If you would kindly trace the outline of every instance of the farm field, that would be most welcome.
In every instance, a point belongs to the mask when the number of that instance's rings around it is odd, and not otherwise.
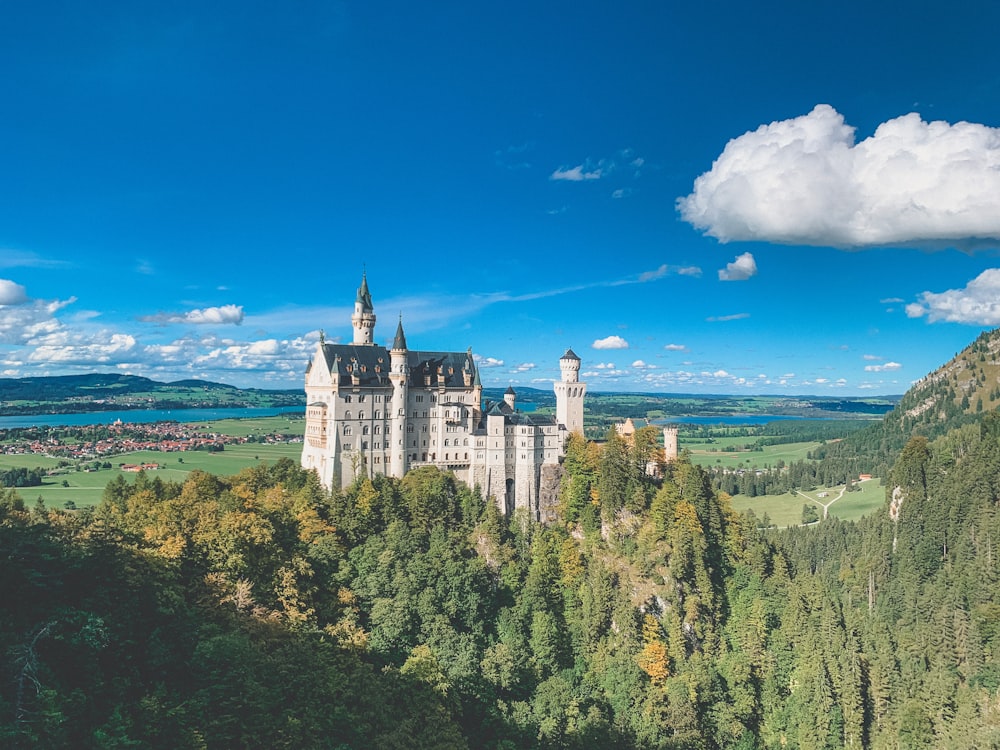
[[[826,488],[820,488],[811,492],[800,492],[752,497],[741,495],[733,496],[731,503],[734,510],[741,513],[751,508],[759,520],[766,513],[773,524],[782,527],[802,525],[802,506],[811,501],[822,518],[822,505],[834,500],[843,488],[843,485]],[[856,490],[845,494],[829,505],[828,514],[844,520],[856,520],[875,511],[885,502],[885,488],[877,478],[855,484]],[[819,497],[824,492],[829,494],[824,498]]]
[[[226,450],[218,453],[203,451],[170,452],[146,451],[124,454],[107,459],[115,468],[96,471],[79,471],[69,468],[66,472],[45,479],[41,487],[18,488],[18,492],[28,506],[33,505],[39,497],[51,508],[63,508],[70,499],[79,508],[96,505],[100,500],[106,484],[120,474],[133,481],[136,474],[120,471],[119,464],[158,463],[161,468],[148,474],[168,481],[183,481],[191,471],[198,469],[222,476],[234,474],[247,467],[265,462],[273,463],[285,456],[298,463],[302,448],[302,443],[272,444],[252,443],[226,446]],[[35,455],[4,456],[0,456],[0,469],[41,466],[55,469],[58,459]]]
[[[304,428],[304,420],[301,416],[291,417],[287,415],[278,415],[280,416],[251,418],[228,419],[198,423],[206,431],[229,435],[236,437],[248,437],[252,435],[283,434],[302,436]]]
[[[806,459],[808,453],[819,447],[822,443],[813,441],[764,446],[762,450],[741,450],[742,446],[754,441],[754,438],[740,437],[715,437],[712,442],[702,441],[695,442],[681,439],[679,447],[690,451],[692,462],[705,467],[712,466],[758,468],[776,465],[778,461],[783,461],[787,464],[792,462]]]

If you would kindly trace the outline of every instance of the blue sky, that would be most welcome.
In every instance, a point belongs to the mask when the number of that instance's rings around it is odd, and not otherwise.
[[[580,355],[591,390],[758,394],[874,395],[900,392],[1000,321],[1000,76],[995,56],[1000,4],[958,3],[599,2],[23,3],[5,7],[0,44],[0,376],[119,372],[170,380],[194,377],[246,386],[297,388],[321,328],[329,339],[350,340],[350,307],[365,268],[378,318],[376,340],[390,342],[400,314],[412,348],[476,352],[485,384],[548,387],[568,346]]]

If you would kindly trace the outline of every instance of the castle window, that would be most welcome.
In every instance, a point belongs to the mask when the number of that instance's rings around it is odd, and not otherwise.
[[[368,448],[368,442],[366,441],[362,441],[361,446],[362,450],[364,450]]]
[[[367,425],[364,425],[362,429],[362,434],[365,435],[369,434],[369,429]]]
[[[424,401],[423,400],[423,396],[421,395],[416,395],[415,397],[415,401],[420,402]]]
[[[360,402],[364,402],[365,400],[365,394],[360,394],[358,398],[359,403]],[[364,369],[362,366],[362,371],[364,371]]]
[[[379,464],[381,463],[379,455],[374,458],[374,462],[375,464]]]
[[[348,419],[347,420],[351,419],[351,412],[350,410],[346,410],[344,415],[344,419]]]
[[[412,447],[416,447],[417,446],[417,442],[414,438],[414,440],[412,440],[411,445]]]
[[[451,413],[450,410],[445,410],[444,415],[445,418],[448,419],[451,417]]]
[[[467,438],[465,438],[463,442],[464,447],[469,445],[469,439]]]
[[[374,434],[381,434],[381,427],[380,425],[376,425],[374,428]]]
[[[376,410],[374,413],[374,419],[378,420],[382,418],[381,415],[381,411]]]
[[[351,427],[350,425],[346,425],[345,424],[343,433],[346,437],[346,435],[351,435],[352,433]]]
[[[422,432],[425,433],[428,431],[428,427],[425,423],[425,425],[422,425]]]
[[[414,432],[414,425],[410,424],[408,424],[407,427],[407,433],[411,433]]]
[[[344,402],[347,403],[351,403],[352,399],[351,395],[344,395]]]
[[[466,451],[464,458],[465,456],[465,460],[467,460],[469,459],[469,455]]]
[[[360,411],[358,415],[358,419],[361,420],[365,419],[365,415],[364,411]]]
[[[437,402],[436,401],[436,394],[432,394],[434,393],[430,394],[430,401],[433,403]]]

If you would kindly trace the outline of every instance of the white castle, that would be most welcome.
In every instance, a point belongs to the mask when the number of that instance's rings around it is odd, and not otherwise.
[[[307,405],[302,467],[315,470],[326,488],[345,488],[361,476],[402,477],[409,469],[431,465],[453,473],[470,487],[478,486],[506,515],[523,507],[534,520],[548,521],[557,499],[560,470],[566,439],[571,432],[583,432],[583,406],[586,384],[579,381],[580,358],[570,349],[560,358],[561,380],[555,383],[556,417],[533,416],[516,410],[516,394],[510,386],[500,402],[483,402],[481,381],[471,348],[465,352],[416,351],[408,348],[400,318],[391,350],[374,343],[375,312],[364,274],[352,314],[354,336],[351,344],[327,343],[322,333],[305,378]]]

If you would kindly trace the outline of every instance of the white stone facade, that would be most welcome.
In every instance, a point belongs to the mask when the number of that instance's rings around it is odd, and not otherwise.
[[[481,382],[471,349],[463,353],[409,350],[400,320],[391,350],[374,343],[375,312],[364,276],[352,316],[354,336],[352,344],[328,344],[322,335],[305,377],[307,404],[302,467],[315,470],[327,488],[347,488],[357,477],[383,475],[400,478],[411,468],[430,465],[452,472],[470,487],[478,486],[506,515],[522,507],[534,520],[547,520],[556,499],[558,472],[568,433],[583,430],[583,400],[587,385],[578,381],[580,359],[569,349],[560,360],[562,380],[555,384],[557,418],[534,416],[516,410],[516,395],[510,387],[501,402],[483,402]]]

